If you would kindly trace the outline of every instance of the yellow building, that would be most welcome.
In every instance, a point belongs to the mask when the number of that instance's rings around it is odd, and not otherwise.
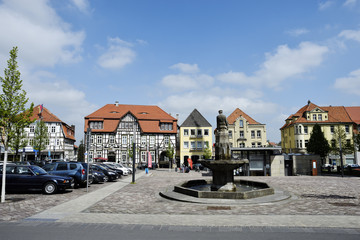
[[[203,117],[197,109],[194,109],[192,113],[191,113],[180,127],[179,137],[180,139],[180,164],[186,164],[189,157],[195,164],[198,159],[205,159],[203,158],[205,148],[209,148],[212,152],[212,144],[213,140],[212,128],[211,124]]]
[[[344,106],[334,106],[320,107],[308,101],[308,104],[303,107],[294,114],[290,115],[285,121],[286,121],[285,125],[281,129],[281,139],[282,151],[285,153],[307,153],[306,148],[311,135],[311,133],[315,124],[319,124],[323,133],[325,138],[329,141],[329,146],[334,146],[335,142],[333,138],[335,130],[339,127],[345,130],[347,142],[352,144],[353,132],[353,122],[349,116]],[[354,160],[350,158],[346,160],[348,161]]]
[[[230,146],[236,148],[263,147],[267,147],[266,129],[266,125],[260,123],[256,121],[241,110],[237,107],[232,114],[227,117],[228,122],[229,124],[228,128],[229,134],[229,138]]]

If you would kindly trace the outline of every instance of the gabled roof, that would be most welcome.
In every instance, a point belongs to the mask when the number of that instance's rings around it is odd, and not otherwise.
[[[116,131],[121,119],[128,114],[130,114],[136,118],[139,124],[142,131],[149,133],[177,133],[177,119],[173,117],[167,113],[157,106],[145,105],[135,105],[113,104],[108,104],[85,117],[85,127],[84,131],[86,132],[87,128],[89,125],[89,121],[103,121],[103,129],[92,129],[92,132],[112,132]],[[173,130],[160,130],[160,123],[173,123]]]
[[[236,108],[233,113],[228,116],[227,119],[229,124],[234,124],[237,119],[241,116],[246,119],[249,124],[262,124],[256,121],[244,112],[238,108]]]
[[[65,136],[65,138],[67,138],[75,141],[75,130],[57,117],[57,116],[52,113],[46,108],[41,106],[41,105],[38,105],[33,108],[32,116],[29,118],[32,120],[39,120],[41,115],[43,121],[45,122],[52,123],[50,122],[60,123],[62,128],[62,130]],[[40,115],[40,111],[41,107],[43,108],[41,113]]]
[[[180,127],[212,127],[211,125],[202,115],[197,109],[194,109],[192,112],[186,119]]]
[[[360,107],[358,106],[354,107],[345,107],[346,110],[350,117],[352,121],[358,125],[360,125]]]
[[[308,104],[298,110],[297,113],[291,115],[285,120],[292,120],[291,122],[287,123],[286,123],[279,129],[282,129],[288,126],[292,125],[296,123],[314,123],[312,124],[319,123],[351,123],[352,121],[345,107],[341,106],[322,106],[320,107],[314,104],[309,101]],[[310,112],[317,108],[323,111],[328,113],[328,118],[320,121],[315,121],[311,119],[309,121],[306,117],[306,112]]]

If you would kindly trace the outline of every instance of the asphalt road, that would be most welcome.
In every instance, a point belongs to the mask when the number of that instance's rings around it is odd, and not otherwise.
[[[288,240],[288,239],[295,240],[311,239],[324,240],[340,239],[345,240],[356,239],[360,239],[360,233],[353,229],[315,228],[295,228],[263,227],[195,227],[173,226],[126,225],[106,224],[80,224],[45,222],[39,222],[24,221],[20,222],[0,222],[0,240],[17,240],[22,239],[33,240],[58,240],[56,239],[79,240],[99,239],[103,240],[110,239],[133,240],[142,239],[151,240],[188,239],[207,240],[220,239],[261,240],[265,239]]]

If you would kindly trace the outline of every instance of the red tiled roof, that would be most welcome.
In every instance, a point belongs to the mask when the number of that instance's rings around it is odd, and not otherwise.
[[[296,123],[351,123],[352,121],[347,112],[344,106],[334,106],[320,107],[312,103],[309,103],[303,107],[294,114],[289,116],[287,120],[293,119],[290,123],[286,123],[279,129],[282,129],[288,126],[292,125]],[[306,119],[305,114],[305,112],[308,112],[318,108],[328,113],[328,119],[320,121],[315,121]],[[293,117],[298,117],[298,119],[294,120],[296,119]]]
[[[345,107],[346,110],[350,117],[353,122],[359,125],[360,125],[360,107],[358,106],[356,107]]]
[[[89,124],[88,124],[90,120],[99,121],[103,121],[103,129],[92,129],[92,132],[114,132],[117,128],[119,124],[121,119],[129,113],[133,115],[138,121],[142,131],[148,133],[177,133],[177,119],[173,117],[167,113],[157,106],[135,105],[112,104],[108,104],[103,107],[99,109],[91,114],[85,117],[85,127],[84,131],[86,131]],[[167,131],[160,130],[160,123],[173,123],[173,130]]]
[[[256,121],[241,110],[238,108],[236,108],[233,113],[228,116],[227,119],[229,124],[234,124],[235,121],[241,116],[245,118],[248,122],[250,124],[262,124]]]
[[[50,112],[47,108],[43,107],[43,110],[41,114],[42,120],[45,122],[56,122],[61,123],[62,129],[65,136],[65,138],[67,138],[75,141],[75,134],[74,130],[72,130],[70,126],[69,126],[58,118],[57,116]],[[40,118],[40,105],[38,105],[33,108],[32,116],[29,118],[32,120],[39,120]],[[68,133],[71,132],[71,134]]]

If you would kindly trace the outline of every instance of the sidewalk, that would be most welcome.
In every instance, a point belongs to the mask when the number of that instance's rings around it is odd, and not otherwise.
[[[146,174],[140,171],[136,176],[136,184],[130,184],[131,177],[122,180],[49,209],[25,219],[25,221],[44,221],[92,223],[131,224],[150,225],[181,226],[231,226],[235,227],[250,226],[332,228],[353,228],[360,229],[360,206],[359,202],[360,192],[359,188],[360,178],[349,178],[345,179],[328,177],[245,177],[257,181],[265,181],[277,189],[291,193],[291,197],[283,201],[265,202],[255,198],[254,202],[238,200],[238,204],[228,204],[221,202],[216,203],[211,202],[199,204],[195,203],[187,203],[168,200],[160,197],[159,192],[168,189],[172,186],[188,179],[195,179],[204,178],[198,173],[192,172],[188,174],[156,170]]]

